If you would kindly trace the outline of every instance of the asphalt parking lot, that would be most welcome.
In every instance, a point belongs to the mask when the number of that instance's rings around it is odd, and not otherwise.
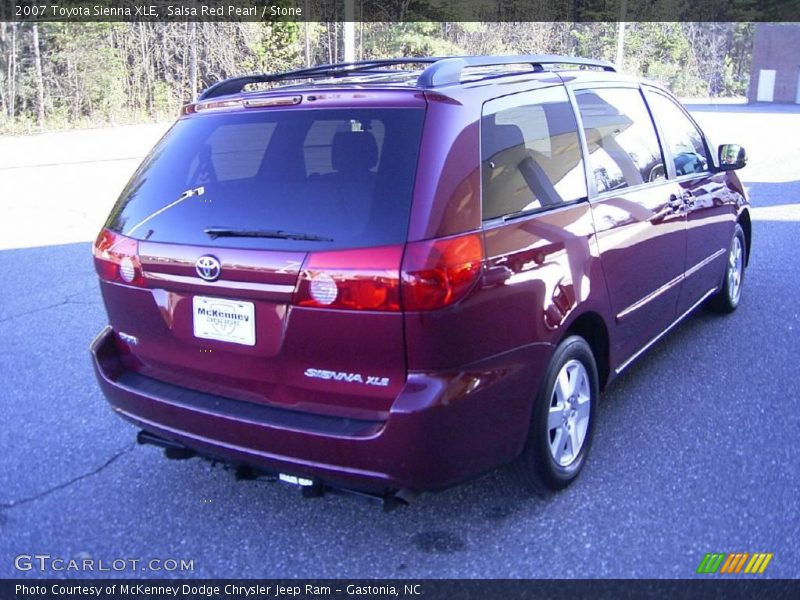
[[[385,514],[378,505],[339,495],[305,500],[295,488],[263,481],[236,481],[231,473],[200,460],[166,461],[157,449],[133,445],[135,430],[112,414],[95,384],[87,347],[106,321],[90,256],[90,240],[132,169],[163,127],[128,128],[112,133],[54,134],[41,138],[0,141],[0,369],[2,417],[0,431],[0,577],[104,575],[15,570],[15,556],[40,553],[62,558],[194,560],[194,571],[167,573],[123,570],[122,576],[283,577],[691,577],[706,552],[773,552],[766,576],[800,578],[800,259],[800,107],[693,106],[694,112],[717,142],[742,142],[752,159],[742,174],[754,205],[754,245],[740,309],[728,318],[699,311],[635,364],[604,395],[591,457],[583,474],[572,488],[545,500],[520,494],[504,468],[444,493],[422,496],[411,506]]]

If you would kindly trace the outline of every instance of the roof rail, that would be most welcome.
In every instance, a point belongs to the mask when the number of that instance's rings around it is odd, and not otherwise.
[[[216,97],[241,92],[245,86],[256,83],[267,83],[287,80],[340,77],[346,77],[354,74],[375,73],[392,73],[387,69],[381,69],[389,66],[420,64],[434,64],[442,59],[438,57],[410,57],[406,58],[380,59],[358,61],[350,63],[329,64],[274,74],[255,74],[228,78],[209,87],[199,96],[198,100],[206,100]]]
[[[390,74],[398,71],[384,68],[401,65],[428,65],[417,78],[417,85],[422,88],[434,88],[444,85],[460,83],[463,69],[475,67],[487,67],[520,64],[528,64],[536,71],[544,70],[543,65],[556,65],[560,64],[599,67],[606,71],[617,71],[612,63],[605,61],[556,55],[521,55],[517,56],[421,57],[364,60],[348,63],[329,64],[274,74],[255,74],[228,78],[209,87],[199,96],[198,100],[207,100],[212,98],[241,92],[245,86],[256,83],[267,83],[300,79],[331,78],[344,77],[356,74]]]
[[[459,83],[464,69],[475,67],[486,67],[519,64],[529,64],[536,70],[544,70],[542,65],[555,65],[560,64],[599,67],[606,71],[615,72],[616,68],[613,64],[607,61],[556,55],[520,55],[516,56],[478,56],[445,58],[437,61],[425,69],[418,79],[418,86],[425,88],[432,88],[444,85]]]

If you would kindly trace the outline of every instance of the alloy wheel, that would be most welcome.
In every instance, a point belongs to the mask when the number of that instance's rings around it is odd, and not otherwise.
[[[743,247],[739,236],[735,236],[733,241],[733,245],[729,255],[727,276],[728,280],[728,290],[730,302],[734,304],[738,303],[739,297],[741,293],[741,286],[743,266]]]
[[[564,364],[558,373],[552,393],[548,418],[549,447],[552,458],[560,467],[568,467],[575,462],[585,442],[591,411],[591,387],[589,375],[582,361],[573,359]]]

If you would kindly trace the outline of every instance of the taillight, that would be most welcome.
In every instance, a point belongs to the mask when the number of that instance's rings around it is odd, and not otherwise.
[[[388,246],[376,248],[310,253],[307,257],[300,275],[294,301],[296,305],[312,307],[358,310],[400,311],[400,286],[399,275],[403,246]]]
[[[409,243],[406,249],[402,267],[402,301],[404,310],[411,311],[432,310],[452,304],[465,296],[480,275],[484,253],[480,234],[474,233],[450,238]]]
[[[466,295],[480,275],[483,257],[483,247],[480,234],[469,234],[450,238],[410,243],[405,246],[392,246],[364,249],[310,253],[302,268],[294,298],[294,304],[307,307],[356,310],[392,311],[406,310],[411,311],[434,310],[455,303]]]
[[[93,247],[93,253],[95,260],[95,265],[98,275],[104,280],[122,283],[129,285],[144,287],[145,283],[138,254],[138,244],[137,240],[126,237],[104,228],[97,237]]]

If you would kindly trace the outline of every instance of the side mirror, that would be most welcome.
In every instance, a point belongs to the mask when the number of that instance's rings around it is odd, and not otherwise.
[[[737,170],[743,168],[747,163],[747,156],[744,148],[737,144],[724,144],[719,146],[718,152],[719,160],[719,171]]]

